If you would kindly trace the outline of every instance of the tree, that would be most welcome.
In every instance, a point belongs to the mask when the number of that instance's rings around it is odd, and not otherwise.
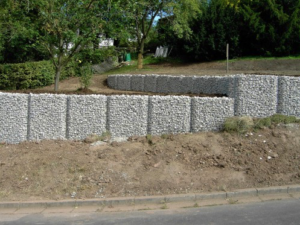
[[[145,42],[154,23],[155,19],[159,18],[170,18],[172,21],[172,28],[175,34],[179,37],[188,36],[191,32],[189,27],[189,23],[193,18],[197,17],[200,12],[199,8],[201,0],[137,0],[136,0],[126,0],[119,3],[124,10],[123,12],[126,17],[131,19],[131,23],[129,23],[133,31],[134,30],[137,41],[138,53],[138,67],[139,69],[143,68],[143,60],[144,48]]]
[[[32,9],[31,1],[0,0],[0,49],[1,53],[0,60],[1,63],[19,63],[29,61],[36,61],[44,59],[50,59],[46,52],[41,49],[37,48],[35,44],[36,39],[39,34],[39,27],[36,23],[37,11]]]
[[[100,6],[105,3],[103,1],[87,0],[53,0],[49,1],[37,1],[35,7],[37,7],[39,12],[38,22],[41,24],[42,33],[37,42],[49,52],[52,61],[55,67],[55,91],[58,91],[60,75],[62,70],[75,55],[85,48],[89,48],[91,43],[95,39],[102,29],[104,22],[102,17],[98,16]]]

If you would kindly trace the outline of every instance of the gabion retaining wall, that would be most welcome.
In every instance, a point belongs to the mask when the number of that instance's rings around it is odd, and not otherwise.
[[[147,134],[148,105],[148,96],[135,96],[117,95],[108,97],[108,116],[107,127],[110,132],[113,136],[121,137],[125,136],[126,137],[138,135],[136,136],[142,136]]]
[[[28,140],[56,139],[66,139],[66,131],[67,99],[67,95],[40,94],[29,94],[29,105],[28,128]]]
[[[201,98],[193,98],[186,96],[156,96],[114,95],[110,96],[96,95],[84,95],[80,96],[76,95],[63,95],[43,94],[39,95],[33,94],[10,94],[0,93],[0,142],[17,143],[27,140],[58,139],[64,139],[81,140],[92,134],[96,134],[100,135],[107,131],[111,133],[113,137],[143,136],[147,134],[184,133],[203,130],[215,130],[220,129],[222,124],[226,118],[233,115],[232,111],[233,99],[225,98],[204,98],[206,108],[201,108]],[[191,130],[191,122],[195,124]]]
[[[190,93],[195,94],[223,94],[235,99],[235,115],[238,116],[245,115],[255,117],[264,117],[279,113],[287,115],[291,115],[300,116],[300,104],[299,89],[300,77],[280,77],[269,75],[243,75],[221,76],[190,76],[150,75],[145,75],[144,82],[144,91],[158,93],[181,93],[186,94]],[[125,75],[114,75],[108,77],[111,79]],[[130,79],[135,79],[133,75],[127,78]],[[131,88],[135,85],[131,82]]]
[[[134,75],[136,76],[132,76],[131,79],[131,90],[134,91],[139,91],[143,92],[144,90],[144,83],[145,75]]]
[[[156,92],[157,80],[158,75],[146,75],[144,79],[144,91],[147,92]]]
[[[278,82],[278,90],[279,88],[278,97],[278,113],[288,115],[293,115],[299,117],[300,117],[300,79],[295,77],[279,77]]]
[[[0,93],[0,142],[16,143],[21,142],[27,140],[28,114],[28,95],[24,94],[14,94]]]
[[[278,77],[274,76],[262,76],[258,75],[254,76],[242,76],[236,76],[234,92],[235,106],[235,115],[240,116],[244,115],[248,115],[254,117],[267,117],[277,113],[277,103],[278,81]]]
[[[131,75],[119,75],[121,76],[117,76],[116,82],[117,80],[116,86],[117,88],[116,89],[129,91],[130,89],[131,91]]]
[[[70,139],[79,140],[86,138],[90,134],[95,134],[100,135],[106,131],[107,100],[107,96],[99,95],[90,95],[86,96],[82,95],[78,96],[79,95],[73,95],[68,97],[67,114],[67,133],[66,138]]]
[[[225,119],[234,115],[247,115],[255,117],[264,117],[279,113],[287,115],[294,115],[300,117],[300,77],[252,76],[239,75],[226,77],[196,77],[145,75],[123,75],[121,76],[109,76],[108,81],[109,86],[126,90],[131,90],[135,85],[135,90],[153,92],[166,90],[178,93],[194,92],[225,93],[230,97],[216,98],[206,98],[182,96],[133,96],[119,95],[111,96],[95,95],[75,96],[44,94],[16,94],[0,93],[0,142],[15,143],[27,140],[56,139],[83,139],[93,133],[100,135],[107,130],[114,136],[127,136],[153,134],[178,133],[220,130]]]
[[[173,133],[183,133],[190,132],[190,122],[191,98],[186,96],[150,96],[149,103],[149,128],[148,132],[153,135]]]
[[[226,119],[234,116],[234,99],[226,98],[207,98],[193,97],[191,104],[191,132],[210,131],[216,131],[222,129],[223,124]]]

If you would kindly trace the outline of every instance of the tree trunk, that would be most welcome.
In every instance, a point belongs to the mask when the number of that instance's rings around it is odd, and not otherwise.
[[[138,69],[142,69],[143,67],[143,55],[140,51],[138,54]]]
[[[143,39],[142,39],[139,47],[138,58],[138,69],[143,69],[143,60],[144,44],[145,40]]]
[[[55,80],[55,84],[54,91],[57,92],[59,88],[59,83],[61,71],[61,66],[59,65],[56,69]]]

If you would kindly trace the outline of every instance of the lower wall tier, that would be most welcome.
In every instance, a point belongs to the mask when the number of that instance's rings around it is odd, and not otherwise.
[[[141,96],[115,95],[111,96],[95,95],[83,95],[79,96],[75,95],[31,94],[20,94],[0,93],[0,142],[13,143],[17,143],[28,140],[33,141],[47,139],[63,139],[82,140],[91,134],[95,134],[100,135],[108,130],[114,137],[143,136],[147,134],[157,135],[169,133],[183,133],[203,131],[213,131],[222,129],[222,125],[226,118],[234,116],[234,100],[229,98],[206,98],[182,96]]]

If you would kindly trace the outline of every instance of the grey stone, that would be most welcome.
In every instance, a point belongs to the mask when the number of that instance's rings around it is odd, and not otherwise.
[[[300,77],[288,77],[284,76],[286,77],[279,77],[278,80],[278,107],[277,112],[280,114],[287,115],[291,115],[295,116],[300,117]]]
[[[168,133],[183,133],[190,132],[190,116],[191,102],[191,98],[186,96],[150,96],[149,107],[149,122],[148,128],[149,128],[148,132],[153,135],[156,135]]]
[[[117,89],[121,90],[125,90],[127,91],[131,90],[131,77],[133,76],[129,75],[118,75],[117,78]]]
[[[144,82],[144,91],[147,92],[153,92],[153,93],[157,92],[156,89],[157,83],[157,79],[158,75],[145,75]]]
[[[28,136],[29,140],[57,139],[66,139],[66,126],[67,104],[67,95],[39,94],[30,94],[29,105],[29,134]]]
[[[11,144],[15,144],[27,140],[27,129],[28,123],[27,125],[28,113],[28,94],[20,94],[0,93],[0,142],[6,142]]]
[[[99,95],[73,95],[68,97],[68,102],[67,125],[67,138],[69,139],[82,140],[92,134],[101,135],[106,131],[106,127],[107,101],[107,96]]]
[[[138,135],[136,136],[142,136],[147,134],[147,129],[148,107],[148,96],[135,96],[120,95],[116,96],[108,96],[108,129],[113,137],[126,137]]]
[[[224,98],[208,98],[192,97],[191,116],[191,128],[192,132],[207,131],[217,131],[221,130],[226,119],[226,118],[234,116],[234,99],[228,98],[222,97]]]
[[[131,90],[134,91],[142,91],[140,92],[144,91],[144,85],[145,75],[132,75],[131,80]]]

